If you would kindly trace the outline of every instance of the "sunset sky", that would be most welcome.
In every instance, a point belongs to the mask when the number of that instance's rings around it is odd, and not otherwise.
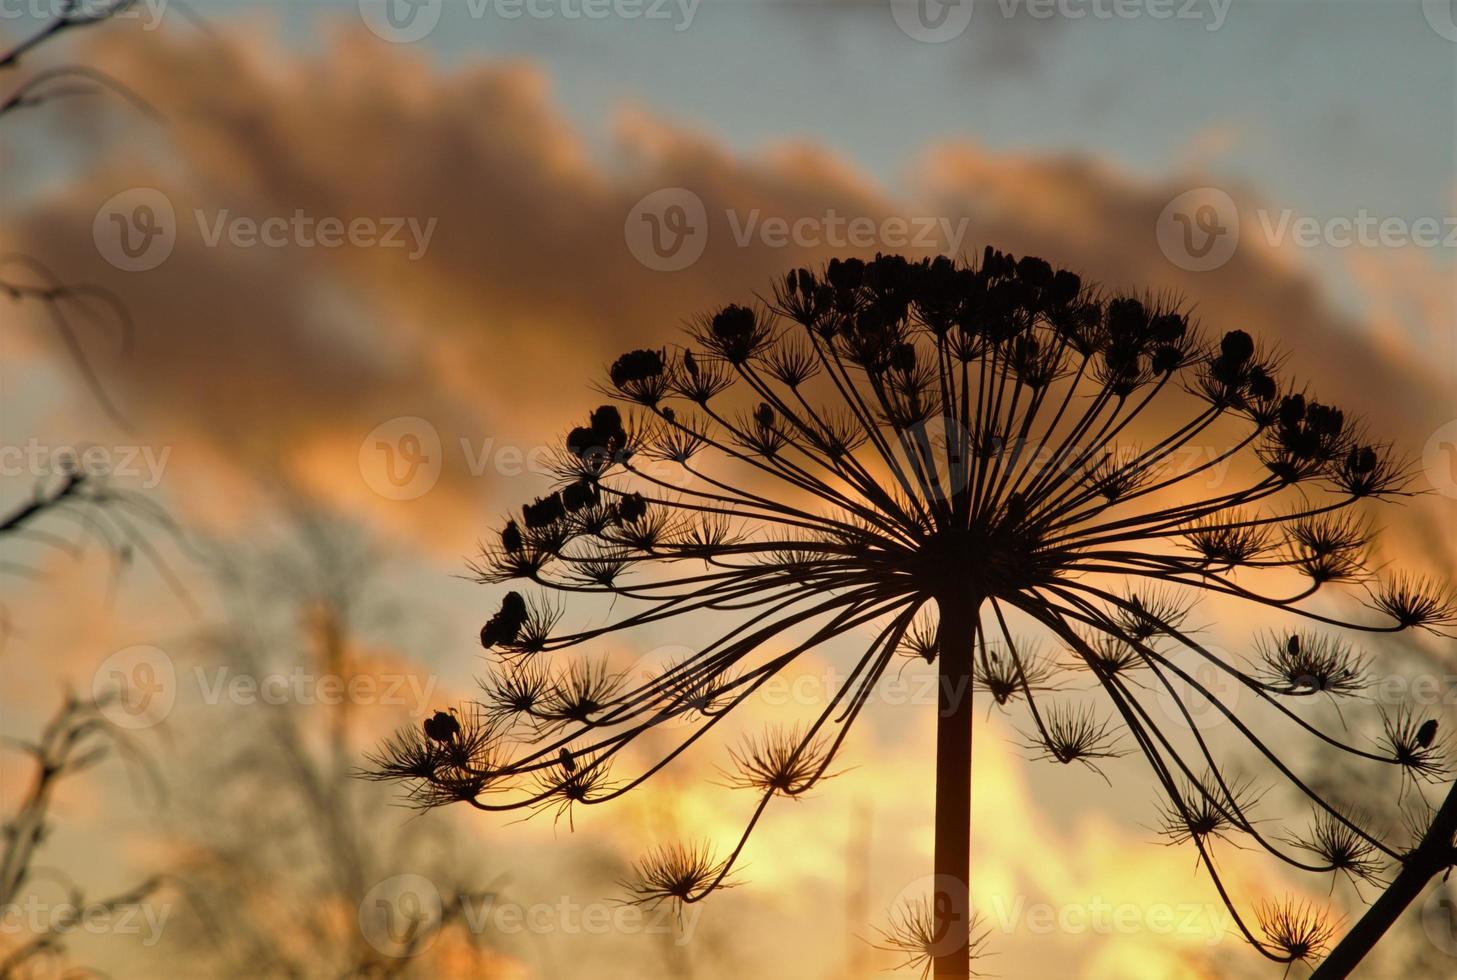
[[[688,317],[761,294],[789,267],[881,251],[1037,254],[1109,287],[1183,296],[1211,330],[1242,329],[1290,351],[1290,369],[1418,459],[1422,497],[1382,512],[1381,560],[1451,575],[1457,437],[1457,27],[1440,3],[1253,0],[977,0],[965,29],[940,42],[914,38],[915,4],[758,0],[619,0],[606,17],[578,16],[583,0],[541,0],[517,19],[508,1],[446,0],[422,38],[408,39],[368,0],[149,3],[120,20],[61,38],[27,67],[82,63],[108,73],[155,110],[156,119],[115,94],[54,103],[8,117],[0,128],[0,254],[32,256],[64,281],[100,284],[122,300],[135,327],[127,353],[110,322],[78,320],[78,336],[102,393],[89,388],[42,306],[5,301],[0,340],[0,442],[42,460],[3,472],[4,511],[26,499],[62,447],[100,447],[120,484],[164,505],[187,540],[157,540],[189,603],[144,559],[116,579],[103,551],[34,553],[41,575],[6,580],[2,735],[34,733],[67,682],[83,693],[115,652],[155,647],[174,670],[176,708],[138,738],[176,779],[209,764],[199,749],[261,706],[209,703],[202,640],[237,611],[206,557],[300,543],[295,510],[329,515],[379,552],[372,572],[390,615],[359,630],[358,664],[421,685],[396,704],[360,704],[350,739],[363,752],[393,729],[473,694],[484,665],[476,634],[500,592],[467,580],[478,540],[551,483],[534,459],[603,398],[591,386],[623,350],[669,344]],[[1152,980],[1212,975],[1211,955],[1274,977],[1243,948],[1191,852],[1157,842],[1155,796],[1140,758],[1118,759],[1098,774],[1031,760],[1019,743],[1019,714],[978,708],[973,890],[989,896],[993,976]],[[930,873],[933,710],[886,695],[852,736],[849,769],[804,801],[776,803],[748,850],[742,885],[693,909],[692,976],[880,976],[896,959],[867,945],[887,903]],[[459,833],[468,864],[525,903],[610,903],[629,860],[667,836],[734,840],[752,803],[722,785],[723,742],[693,753],[645,794],[565,820],[379,808],[378,819],[412,834],[433,820]],[[57,856],[108,891],[177,856],[167,816],[137,801],[120,766],[82,779],[59,800]],[[660,935],[592,936],[560,927],[499,946],[502,976],[628,977],[676,960]],[[118,935],[76,941],[77,958],[120,978],[178,975],[174,934],[149,949]],[[807,695],[751,705],[735,731],[800,718],[817,705],[816,679],[847,664],[848,638],[801,664]],[[641,216],[664,202],[702,206],[682,269],[651,253]],[[1212,268],[1181,249],[1171,209],[1208,203],[1233,252]],[[1225,870],[1254,897],[1289,891],[1349,904],[1349,888],[1275,878],[1252,856],[1230,849]],[[162,204],[167,243],[138,261],[118,250],[110,216]],[[610,654],[625,667],[700,638],[681,622],[618,640]],[[1237,651],[1263,624],[1213,608],[1199,617],[1214,644]],[[27,36],[46,4],[3,5],[0,38]],[[423,471],[402,484],[380,443],[424,447]],[[1078,915],[1105,905],[1128,910],[1129,928],[1078,926]],[[25,788],[24,760],[5,756],[0,799],[8,806]],[[870,246],[835,241],[836,217],[873,227]],[[325,218],[371,239],[321,248]],[[256,243],[238,222],[275,220],[280,244]],[[884,239],[902,224],[928,235],[903,249]],[[1035,908],[1072,915],[1073,925],[1037,926]],[[808,230],[778,241],[771,221]]]

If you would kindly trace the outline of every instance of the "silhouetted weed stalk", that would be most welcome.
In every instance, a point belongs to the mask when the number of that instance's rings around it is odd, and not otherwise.
[[[69,692],[34,740],[6,739],[7,747],[25,753],[32,762],[32,773],[23,791],[17,789],[14,809],[5,817],[0,845],[0,911],[5,915],[5,927],[0,932],[0,980],[59,975],[74,976],[95,975],[97,971],[64,965],[63,957],[68,941],[89,924],[88,932],[105,925],[110,915],[134,915],[164,886],[164,876],[153,876],[100,899],[90,898],[83,887],[39,859],[57,827],[55,802],[60,786],[118,755],[135,764],[151,790],[160,790],[160,778],[149,760],[105,716],[115,697],[82,700]],[[36,929],[28,930],[24,909],[34,903],[47,913]],[[58,884],[62,898],[54,898]]]
[[[891,914],[886,946],[940,976],[968,976],[977,937],[968,890],[973,690],[980,685],[1000,704],[1026,702],[1028,742],[1043,759],[1093,766],[1135,747],[1162,791],[1162,835],[1194,847],[1245,939],[1272,961],[1316,958],[1332,936],[1323,918],[1294,900],[1241,915],[1212,854],[1217,841],[1261,848],[1295,868],[1371,880],[1404,853],[1311,789],[1287,760],[1298,736],[1323,742],[1374,768],[1395,767],[1406,782],[1448,775],[1434,720],[1382,709],[1384,737],[1368,746],[1310,724],[1290,705],[1317,695],[1349,699],[1367,684],[1366,662],[1346,634],[1452,627],[1457,613],[1445,587],[1404,573],[1378,578],[1365,565],[1370,526],[1356,505],[1406,494],[1410,468],[1360,424],[1303,392],[1283,371],[1283,359],[1238,330],[1208,339],[1173,302],[1098,293],[1073,273],[987,249],[979,266],[887,256],[792,271],[758,307],[731,306],[694,322],[682,347],[630,351],[613,362],[604,391],[613,399],[568,433],[554,463],[561,486],[508,520],[474,566],[482,583],[530,582],[531,593],[508,592],[480,638],[498,658],[481,700],[397,735],[374,758],[374,777],[405,780],[420,807],[462,802],[482,810],[547,809],[568,817],[576,805],[607,803],[642,785],[804,653],[868,626],[873,637],[811,725],[773,730],[732,753],[733,783],[760,795],[741,840],[722,858],[707,844],[672,845],[641,860],[632,892],[637,901],[695,903],[726,884],[750,834],[774,797],[801,797],[828,775],[852,725],[899,654],[936,663],[939,677],[935,804],[935,893]],[[622,631],[707,611],[738,613],[734,627],[641,683],[613,673],[578,649]],[[1222,767],[1193,717],[1213,709],[1312,804],[1310,830],[1272,833],[1251,813],[1262,791]],[[1277,619],[1244,663],[1201,643],[1187,620],[1197,601],[1214,595]],[[677,745],[631,775],[613,772],[614,761],[638,736],[671,722]],[[1256,712],[1233,713],[1200,678],[1213,670],[1259,700],[1271,733],[1255,731]],[[576,595],[615,599],[608,624],[575,632],[558,627]],[[1347,622],[1311,600],[1334,589],[1362,596],[1369,621]],[[1096,681],[1103,702],[1066,701],[1061,680],[1078,674]],[[1229,447],[1173,472],[1166,461],[1199,441]],[[1210,488],[1210,471],[1234,463],[1244,468]]]

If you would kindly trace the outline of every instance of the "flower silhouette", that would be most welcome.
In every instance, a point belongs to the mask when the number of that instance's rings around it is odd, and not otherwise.
[[[1195,848],[1246,939],[1267,958],[1286,963],[1318,956],[1332,935],[1313,907],[1271,904],[1247,923],[1220,877],[1216,845],[1258,848],[1302,871],[1371,877],[1402,852],[1325,799],[1287,762],[1289,740],[1315,738],[1365,764],[1431,780],[1447,772],[1434,723],[1404,710],[1385,719],[1383,742],[1367,746],[1315,727],[1291,706],[1310,696],[1350,699],[1366,687],[1366,663],[1350,638],[1364,631],[1443,630],[1457,623],[1451,596],[1441,585],[1405,574],[1382,580],[1365,563],[1371,527],[1364,508],[1406,494],[1410,466],[1356,420],[1312,396],[1286,371],[1285,358],[1239,330],[1207,336],[1175,301],[1104,293],[1041,259],[987,250],[978,264],[881,256],[789,272],[757,306],[733,305],[692,322],[682,345],[626,352],[609,367],[605,403],[568,432],[554,461],[559,488],[508,519],[474,565],[481,582],[514,585],[480,635],[497,660],[478,714],[462,713],[465,732],[442,751],[423,738],[398,739],[377,756],[375,776],[408,780],[422,805],[459,801],[486,811],[605,804],[644,784],[805,654],[837,638],[866,637],[813,723],[779,728],[732,751],[730,784],[758,795],[742,838],[723,856],[706,843],[668,846],[641,862],[633,894],[642,901],[698,902],[725,882],[774,797],[800,797],[824,780],[887,671],[924,661],[938,672],[935,805],[935,894],[891,921],[892,948],[939,976],[967,976],[981,937],[934,920],[940,909],[969,910],[972,693],[989,692],[996,707],[1025,713],[1025,744],[1038,759],[1097,768],[1126,753],[1144,757],[1160,797],[1165,838]],[[1213,710],[1312,808],[1312,831],[1280,836],[1249,815],[1264,791],[1229,775],[1193,715]],[[728,625],[652,677],[627,679],[588,658],[598,640],[687,617]],[[1205,599],[1245,608],[1270,626],[1247,661],[1205,644],[1190,616]],[[675,744],[630,773],[608,773],[640,735],[669,730]],[[561,631],[565,611],[602,607],[593,596],[613,601],[605,624]],[[1262,705],[1246,719],[1215,696],[1213,676]],[[1329,592],[1364,598],[1365,612],[1341,619]],[[1254,721],[1280,728],[1277,744]]]

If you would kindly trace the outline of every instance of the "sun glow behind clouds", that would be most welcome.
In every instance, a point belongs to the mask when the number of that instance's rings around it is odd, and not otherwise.
[[[495,439],[529,451],[599,400],[586,386],[622,347],[667,341],[681,318],[758,288],[786,265],[825,259],[829,249],[728,248],[725,226],[693,269],[668,277],[641,268],[622,245],[622,217],[643,194],[662,186],[693,186],[717,209],[785,214],[919,212],[907,199],[933,200],[949,214],[973,216],[975,241],[1052,255],[1102,281],[1176,289],[1189,295],[1206,319],[1312,348],[1309,374],[1329,397],[1364,400],[1412,450],[1453,410],[1441,375],[1405,381],[1413,351],[1401,342],[1414,319],[1450,345],[1451,305],[1424,264],[1354,262],[1381,334],[1334,313],[1317,272],[1258,246],[1243,250],[1228,271],[1190,277],[1168,266],[1153,246],[1153,220],[1180,180],[1151,181],[1098,154],[1009,153],[969,138],[935,150],[914,146],[907,190],[881,185],[861,167],[858,147],[755,153],[725,139],[711,119],[689,127],[661,120],[640,101],[626,98],[617,132],[630,164],[620,169],[573,123],[540,64],[488,64],[443,71],[425,51],[397,52],[354,32],[317,50],[293,50],[263,29],[230,25],[218,37],[125,35],[93,49],[98,61],[141,90],[172,118],[170,173],[121,151],[75,186],[41,196],[4,235],[7,252],[21,247],[128,298],[141,326],[136,358],[106,365],[106,378],[155,440],[178,448],[161,492],[182,518],[246,535],[274,481],[310,494],[409,548],[421,591],[461,569],[461,556],[499,513],[529,497],[542,477],[472,467],[459,445]],[[1149,924],[1148,901],[1219,909],[1185,852],[1159,847],[1137,819],[1153,822],[1151,801],[1108,789],[1094,776],[1027,761],[998,711],[976,738],[976,890],[1009,899],[1010,932],[994,935],[994,974],[1177,977],[1184,951],[1200,952],[1212,931],[1169,934]],[[799,804],[779,801],[749,848],[743,887],[706,904],[703,914],[750,918],[763,929],[754,969],[793,962],[798,977],[841,961],[845,939],[842,864],[856,845],[853,802],[872,812],[871,916],[930,867],[931,713],[920,705],[878,705],[846,756],[848,770]],[[179,174],[178,208],[228,206],[263,214],[347,209],[443,216],[440,238],[411,266],[383,253],[262,257],[185,241],[148,289],[100,264],[87,237],[95,204],[117,188]],[[583,813],[571,853],[601,841],[620,865],[672,829],[729,843],[741,829],[744,796],[719,787],[725,744],[711,740],[640,801]],[[141,601],[146,627],[26,604],[26,691],[52,691],[50,667],[86,679],[92,653],[193,626],[183,618],[156,624],[162,605]],[[436,486],[413,502],[382,500],[360,472],[360,446],[375,426],[399,415],[427,416],[442,437],[443,471]],[[545,815],[525,825],[458,814],[491,861],[532,863],[568,836]],[[1129,931],[1028,930],[1034,905],[1073,915],[1100,902],[1138,906]],[[467,626],[438,648],[408,651],[425,668],[458,675],[473,655]],[[380,313],[366,318],[317,304],[319,278]],[[69,608],[106,603],[105,589],[62,581]],[[58,351],[29,343],[4,369],[7,375],[39,359],[66,365]],[[556,887],[588,898],[604,888],[602,878],[562,876]],[[569,958],[589,947],[559,934],[539,939]],[[451,613],[462,625],[479,618],[484,596]],[[87,404],[84,391],[55,391],[53,405]],[[1142,785],[1137,761],[1113,763],[1132,785]],[[362,155],[360,148],[397,145],[410,154]],[[1239,879],[1244,855],[1228,851],[1226,872]],[[746,721],[784,720],[767,708]]]

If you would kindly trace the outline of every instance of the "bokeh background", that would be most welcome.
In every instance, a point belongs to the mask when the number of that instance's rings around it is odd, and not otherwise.
[[[69,935],[65,958],[118,977],[347,976],[376,941],[359,910],[402,895],[489,895],[416,956],[389,964],[402,976],[851,978],[896,974],[896,956],[874,948],[885,908],[930,873],[932,710],[902,692],[882,697],[852,737],[850,768],[807,800],[776,806],[748,847],[741,885],[675,920],[620,906],[627,864],[651,843],[680,836],[733,840],[747,814],[744,796],[722,786],[723,739],[692,753],[643,794],[563,820],[412,810],[348,774],[387,732],[471,695],[484,665],[474,635],[499,596],[470,582],[465,563],[500,516],[548,486],[542,453],[600,399],[590,385],[622,349],[667,343],[690,315],[763,292],[788,267],[877,250],[978,255],[984,245],[1039,255],[1108,286],[1183,296],[1212,329],[1244,329],[1286,349],[1313,392],[1361,414],[1418,459],[1422,497],[1382,514],[1381,560],[1451,576],[1457,472],[1457,180],[1457,27],[1448,1],[984,0],[964,4],[739,0],[152,3],[38,49],[23,71],[80,63],[116,79],[151,111],[114,92],[10,113],[0,127],[0,246],[8,279],[34,274],[15,255],[116,295],[131,318],[130,343],[105,309],[73,314],[74,347],[44,302],[0,297],[0,493],[7,512],[55,477],[68,450],[87,450],[112,484],[164,507],[173,522],[122,562],[75,521],[51,530],[83,544],[78,553],[38,540],[7,545],[0,733],[31,739],[69,688],[85,696],[145,676],[159,685],[154,711],[114,715],[146,763],[117,758],[61,786],[44,861],[98,896],[164,873],[138,918]],[[1153,978],[1272,975],[1241,943],[1191,853],[1158,844],[1156,798],[1135,757],[1094,773],[1029,761],[1012,714],[988,710],[976,741],[975,883],[991,933],[984,973],[1024,977]],[[1457,968],[1452,923],[1415,909],[1371,976]],[[846,661],[831,647],[739,722],[748,728],[812,711]],[[1293,892],[1349,912],[1360,906],[1349,886],[1289,880],[1231,848],[1222,860],[1249,899]],[[695,642],[691,624],[676,624],[607,650],[625,667]],[[1446,692],[1457,669],[1452,646],[1426,642],[1390,653]],[[13,43],[54,13],[46,0],[5,0],[0,30]],[[0,796],[12,808],[30,787],[30,760],[12,752],[0,764]],[[1260,623],[1209,618],[1210,642],[1238,652]],[[48,880],[41,904],[64,901],[65,887]],[[0,948],[26,938],[10,916]]]

